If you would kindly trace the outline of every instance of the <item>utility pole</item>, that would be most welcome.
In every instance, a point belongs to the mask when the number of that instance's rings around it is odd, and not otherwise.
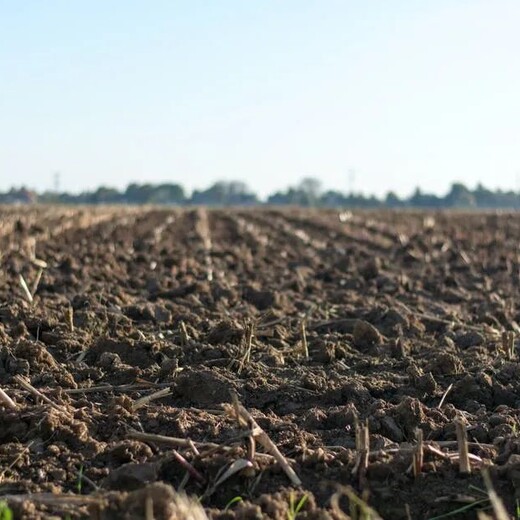
[[[54,186],[54,191],[56,194],[60,193],[61,178],[61,174],[58,170],[57,172],[55,172],[53,176]]]
[[[517,171],[516,174],[516,194],[515,192],[516,198],[516,205],[517,209],[520,208],[520,171]]]
[[[349,191],[351,196],[355,195],[354,194],[354,189],[356,172],[354,168],[350,168],[348,173]]]

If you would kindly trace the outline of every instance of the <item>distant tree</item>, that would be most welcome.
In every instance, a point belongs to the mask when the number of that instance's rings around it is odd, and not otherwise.
[[[418,187],[410,197],[401,199],[393,192],[389,192],[383,200],[360,193],[346,194],[336,190],[322,191],[321,180],[309,177],[304,179],[295,187],[290,187],[285,191],[280,191],[268,196],[267,204],[364,208],[392,207],[443,208],[497,208],[520,209],[520,194],[513,191],[489,190],[479,183],[473,192],[460,182],[453,183],[445,197],[425,193]],[[224,206],[229,205],[256,205],[260,204],[256,194],[242,181],[220,181],[203,190],[195,190],[190,198],[187,198],[183,186],[174,183],[150,184],[130,183],[123,193],[114,188],[102,186],[93,191],[86,191],[78,194],[47,192],[39,194],[25,188],[12,188],[8,191],[0,194],[0,203],[29,203],[34,202],[72,204],[113,204],[118,203],[141,204],[151,203],[158,204],[198,204]]]
[[[232,197],[239,197],[246,196],[252,192],[247,185],[247,184],[242,181],[229,181],[226,188],[229,196]]]
[[[154,188],[151,184],[142,184],[132,183],[127,186],[124,196],[127,203],[133,204],[145,204],[151,202],[152,197]]]
[[[436,196],[431,194],[422,194],[424,193],[417,187],[412,196],[407,200],[407,205],[414,207],[423,208],[438,208],[444,206],[443,200]]]
[[[155,186],[152,193],[150,202],[157,204],[181,204],[185,202],[186,198],[185,194],[184,189],[181,185],[177,184],[171,184],[166,183]]]
[[[287,192],[283,192],[279,191],[268,196],[266,203],[269,205],[284,205],[289,204],[287,194]]]
[[[322,183],[319,179],[311,177],[305,177],[300,183],[297,189],[301,192],[301,196],[302,200],[307,202],[306,206],[307,205],[315,205],[318,203],[320,195],[322,191]]]
[[[122,202],[122,195],[117,189],[106,187],[99,187],[96,191],[91,194],[89,198],[89,202],[96,204],[116,204]]]
[[[277,192],[267,198],[267,203],[273,205],[295,205],[308,206],[310,205],[310,201],[309,197],[306,193],[299,189],[294,188],[290,188],[283,192]]]
[[[476,207],[476,200],[474,196],[470,191],[464,184],[460,183],[453,183],[451,187],[450,191],[445,198],[446,205],[450,207],[463,207],[461,208]]]
[[[384,204],[388,207],[393,208],[401,207],[403,204],[402,202],[396,194],[392,191],[391,191],[389,192],[388,192],[385,198]]]
[[[250,191],[246,184],[240,181],[233,181],[229,182],[221,181],[216,183],[209,188],[203,191],[195,190],[192,195],[190,201],[191,204],[219,205],[250,205],[259,203],[257,197],[254,193]]]
[[[486,189],[481,183],[479,183],[473,193],[473,195],[475,198],[476,206],[484,208],[490,208],[496,206],[497,200],[496,194],[490,190]]]
[[[290,187],[284,192],[278,192],[268,197],[267,203],[277,205],[290,205],[313,206],[323,204],[323,200],[321,198],[322,184],[320,180],[312,177],[307,177],[300,182],[297,187]]]
[[[328,207],[342,207],[346,205],[347,201],[347,197],[341,192],[333,190],[329,190],[322,194],[320,198],[320,205]]]
[[[306,177],[302,179],[298,187],[302,191],[312,196],[317,198],[320,194],[322,190],[322,183],[319,179],[312,177]]]

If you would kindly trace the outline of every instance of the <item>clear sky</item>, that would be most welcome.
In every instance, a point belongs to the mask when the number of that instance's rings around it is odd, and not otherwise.
[[[179,181],[189,188],[204,187],[219,179],[242,179],[262,194],[294,184],[303,176],[319,176],[327,188],[349,190],[349,169],[355,169],[355,191],[382,194],[390,189],[407,196],[417,184],[429,192],[445,193],[452,181],[459,180],[473,187],[480,181],[487,186],[517,189],[520,183],[520,6],[519,0],[153,0],[0,0],[0,190],[23,184],[40,190],[52,187],[53,172],[61,171],[61,188],[72,192],[104,184],[123,188],[129,182]]]

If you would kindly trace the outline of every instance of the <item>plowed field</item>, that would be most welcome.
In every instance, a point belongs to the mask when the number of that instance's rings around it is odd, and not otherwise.
[[[485,474],[513,518],[520,498],[520,365],[517,351],[520,314],[517,303],[520,280],[520,214],[357,212],[258,209],[42,208],[0,208],[0,390],[0,491],[0,501],[5,500],[17,518],[167,519],[182,518],[264,518],[314,520],[357,518],[426,519],[452,513],[448,518],[476,518],[480,510],[493,515]],[[177,492],[185,492],[206,511],[182,513]]]

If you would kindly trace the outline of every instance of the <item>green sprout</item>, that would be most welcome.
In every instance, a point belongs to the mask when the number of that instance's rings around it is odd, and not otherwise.
[[[287,520],[295,520],[297,516],[302,509],[308,499],[308,495],[304,495],[300,498],[298,502],[296,502],[296,498],[295,494],[291,492],[289,499],[289,509],[287,513]]]
[[[14,516],[12,510],[5,501],[0,501],[0,520],[14,520]]]
[[[79,469],[77,482],[76,486],[78,494],[82,494],[83,480],[84,467],[82,464]]]
[[[235,496],[235,497],[230,500],[229,500],[224,509],[225,512],[229,510],[232,506],[244,500],[242,498],[241,496]]]

